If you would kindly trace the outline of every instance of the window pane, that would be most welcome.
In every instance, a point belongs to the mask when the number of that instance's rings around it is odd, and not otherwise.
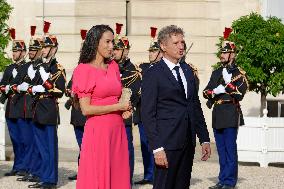
[[[278,117],[278,101],[267,101],[268,116],[269,117]]]

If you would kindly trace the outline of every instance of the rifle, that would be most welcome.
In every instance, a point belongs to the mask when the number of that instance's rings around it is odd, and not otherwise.
[[[187,50],[186,50],[185,54],[181,57],[179,62],[185,62],[186,57],[193,45],[193,41]]]

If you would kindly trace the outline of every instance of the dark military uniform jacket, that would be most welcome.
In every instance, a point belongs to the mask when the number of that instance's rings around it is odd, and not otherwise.
[[[70,124],[72,124],[74,126],[84,126],[86,122],[86,118],[82,113],[80,109],[77,109],[73,106],[71,94],[72,84],[72,78],[68,83],[67,87],[66,88],[65,95],[70,98],[66,102],[65,106],[68,110],[72,105],[71,112],[71,117]]]
[[[6,108],[5,117],[8,118],[18,119],[23,117],[24,104],[24,100],[22,99],[21,98],[21,94],[17,92],[17,85],[21,83],[21,81],[17,79],[19,75],[21,75],[23,71],[23,68],[26,67],[26,63],[24,60],[18,63],[14,63],[8,66],[4,72],[0,85],[3,90],[4,89],[6,85],[10,85],[10,88],[8,93],[6,94],[2,89],[1,101],[1,103],[5,103],[5,100],[8,99],[7,101]]]
[[[43,85],[46,91],[47,92],[41,93],[36,93],[34,96],[33,115],[34,113],[33,120],[34,122],[45,125],[55,125],[60,124],[59,110],[58,103],[58,98],[61,98],[64,94],[65,90],[66,78],[66,74],[64,68],[59,64],[55,58],[52,58],[49,63],[43,63],[37,65],[37,70],[35,78],[31,81],[33,86],[39,85]],[[39,70],[42,66],[45,70],[45,71],[51,73],[48,79],[44,84],[41,78]],[[28,90],[30,91],[31,86]]]
[[[20,91],[16,91],[16,94],[19,96],[18,99],[17,103],[20,104],[19,110],[20,112],[20,118],[30,119],[33,118],[32,106],[33,104],[33,99],[32,95],[26,92]],[[23,83],[24,82],[31,84],[32,79],[34,79],[30,77],[34,77],[28,74],[28,70],[31,66],[33,69],[35,73],[37,69],[37,64],[43,63],[41,61],[41,59],[39,59],[35,61],[33,60],[27,63],[20,67],[19,72],[16,78],[15,79],[14,85],[18,85]]]
[[[139,72],[139,68],[132,63],[131,63],[130,59],[128,59],[123,63],[119,64],[120,71],[121,77],[121,81],[123,85],[123,87],[131,89],[132,93],[130,100],[132,104],[134,110],[133,115],[133,119],[131,116],[129,119],[125,120],[125,124],[128,125],[132,125],[132,123],[136,124],[139,122],[139,118],[137,116],[137,106],[140,100],[141,92],[141,73]]]
[[[154,66],[152,65],[156,63],[143,63],[139,65],[140,70],[141,69],[142,76],[143,78],[143,74],[152,66]]]
[[[139,65],[140,71],[142,76],[142,80],[145,73],[146,73],[148,69],[152,67],[155,63],[158,63],[156,62],[152,63],[143,63]],[[143,121],[141,119],[141,98],[140,98],[138,103],[137,106],[136,117],[137,115],[137,120],[139,120],[139,122]],[[142,81],[141,82],[142,84]]]
[[[244,124],[243,116],[241,110],[239,102],[242,100],[248,88],[248,84],[246,76],[244,71],[243,71],[235,65],[233,65],[228,69],[228,73],[232,73],[232,78],[231,82],[226,85],[222,73],[223,67],[219,68],[212,73],[210,80],[207,86],[203,92],[203,96],[208,100],[207,105],[210,109],[213,105],[212,120],[212,127],[218,129],[224,128],[237,127]],[[221,83],[225,88],[226,93],[216,95],[213,93],[213,89],[219,86]]]

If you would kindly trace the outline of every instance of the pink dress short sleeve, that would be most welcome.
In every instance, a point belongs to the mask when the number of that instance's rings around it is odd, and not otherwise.
[[[75,69],[73,73],[72,82],[72,89],[73,93],[77,94],[78,98],[89,97],[91,97],[93,90],[95,86],[95,81],[92,73],[90,69],[91,69],[88,65],[81,63]]]

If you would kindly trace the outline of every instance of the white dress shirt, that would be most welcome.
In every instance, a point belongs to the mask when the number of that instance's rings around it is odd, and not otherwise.
[[[183,71],[182,68],[181,68],[179,63],[177,64],[175,64],[170,61],[164,57],[163,58],[163,59],[166,64],[169,68],[176,79],[178,82],[177,74],[175,70],[174,69],[175,66],[179,66],[179,70],[182,81],[184,88],[186,97],[187,99],[187,82]]]

